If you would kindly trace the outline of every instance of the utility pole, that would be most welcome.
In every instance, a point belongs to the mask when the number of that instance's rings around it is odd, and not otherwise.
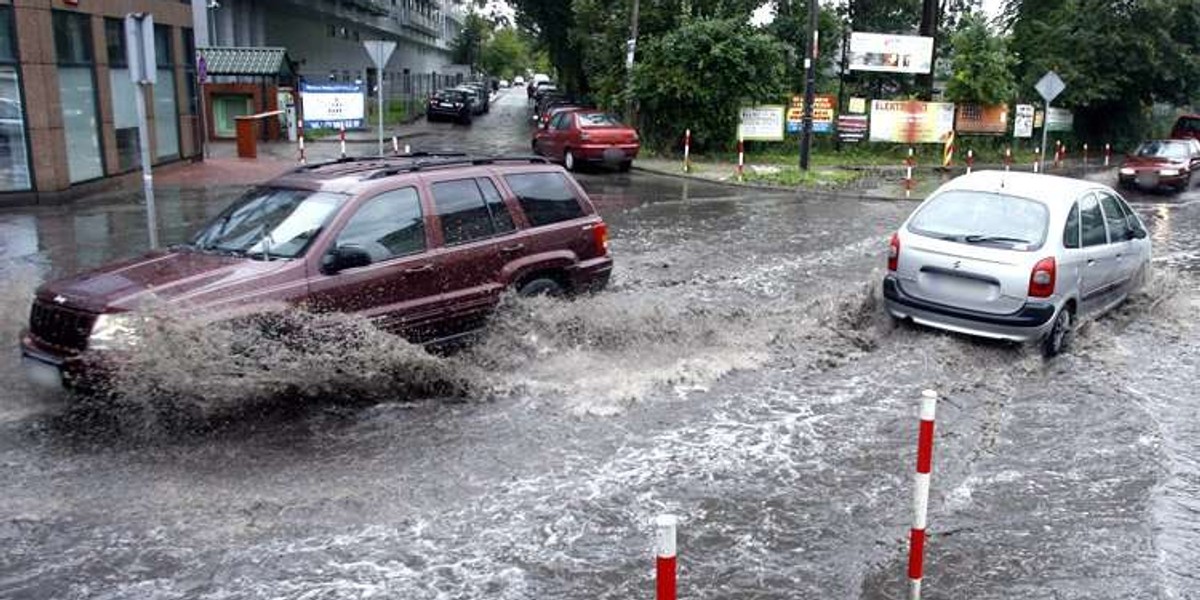
[[[815,86],[816,64],[819,51],[819,37],[818,24],[819,4],[818,0],[808,0],[809,8],[808,38],[809,42],[804,61],[806,76],[803,123],[803,131],[800,152],[800,170],[808,171],[812,137],[813,121],[813,107],[815,99]]]
[[[933,88],[937,51],[936,43],[940,8],[938,0],[923,0],[922,15],[919,32],[921,36],[934,38],[933,59],[931,63],[931,69],[929,74],[917,74],[917,80],[918,92],[921,99],[928,101],[933,100]]]
[[[843,114],[845,103],[844,97],[845,79],[848,69],[848,57],[849,39],[854,27],[855,11],[855,0],[849,0],[848,7],[848,21],[847,26],[843,33],[842,40],[841,64],[839,74],[839,82],[836,111],[838,115]],[[835,139],[836,149],[839,153],[842,148],[842,138],[840,128]]]
[[[635,108],[633,67],[635,59],[638,31],[640,0],[632,0],[632,6],[630,28],[630,35],[627,41],[626,56],[627,78],[627,99],[625,117],[629,125],[636,127],[634,112]]]

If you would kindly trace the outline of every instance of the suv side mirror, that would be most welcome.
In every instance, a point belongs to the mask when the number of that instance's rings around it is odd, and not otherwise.
[[[350,244],[336,247],[327,254],[324,261],[324,271],[331,275],[349,269],[367,266],[372,263],[371,257],[367,251],[359,246]]]

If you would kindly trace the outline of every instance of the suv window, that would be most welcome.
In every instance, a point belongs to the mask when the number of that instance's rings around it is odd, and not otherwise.
[[[1107,235],[1103,216],[1100,210],[1099,202],[1094,194],[1090,194],[1080,201],[1081,232],[1082,242],[1085,247],[1104,245],[1107,241]]]
[[[383,193],[369,200],[360,207],[338,236],[336,246],[355,245],[366,250],[374,263],[420,252],[426,249],[425,231],[422,211],[416,189],[409,187]]]
[[[516,195],[521,207],[532,226],[540,226],[578,218],[585,215],[584,211],[562,173],[544,172],[505,175],[505,180]]]
[[[495,185],[489,178],[479,178],[477,182],[482,192],[497,231],[506,233],[514,230],[515,226],[508,208]]]
[[[1063,244],[1065,248],[1080,248],[1080,223],[1079,206],[1077,202],[1072,207],[1065,224],[1063,235]]]
[[[445,245],[455,245],[493,236],[499,232],[511,231],[513,227],[511,217],[491,182],[486,180],[464,179],[440,182],[432,185],[435,206],[440,219]],[[480,186],[483,181],[492,188],[493,199],[486,202]]]
[[[1122,211],[1115,197],[1105,193],[1100,194],[1102,207],[1104,211],[1110,238],[1110,243],[1122,242],[1128,240],[1128,230],[1127,219],[1125,215]]]

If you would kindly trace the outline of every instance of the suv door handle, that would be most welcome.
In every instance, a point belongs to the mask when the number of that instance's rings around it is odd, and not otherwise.
[[[524,249],[525,245],[522,243],[518,243],[512,245],[501,247],[500,250],[505,253],[513,253]]]
[[[412,273],[412,274],[425,272],[432,271],[434,267],[433,264],[426,264],[422,265],[405,269],[404,272],[407,273]]]

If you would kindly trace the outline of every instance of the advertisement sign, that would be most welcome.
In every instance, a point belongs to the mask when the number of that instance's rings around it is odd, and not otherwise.
[[[940,143],[954,128],[955,104],[949,103],[910,101],[892,101],[874,100],[871,105],[870,124],[870,141],[877,142],[922,143]]]
[[[1008,117],[1008,105],[985,106],[974,104],[961,104],[956,107],[956,122],[955,129],[958,133],[967,134],[1003,135],[1007,133]]]
[[[349,129],[364,127],[365,105],[362,84],[316,84],[302,83],[301,88],[301,101],[305,127],[338,129],[343,126]]]
[[[838,134],[839,138],[842,142],[855,143],[863,141],[867,137],[868,131],[868,117],[865,115],[848,115],[844,114],[838,116]]]
[[[866,114],[867,110],[867,105],[866,98],[858,97],[851,97],[848,104],[847,112],[854,114]]]
[[[1031,138],[1033,134],[1035,109],[1033,105],[1028,105],[1020,104],[1016,106],[1014,121],[1013,134],[1013,138]]]
[[[741,108],[738,130],[740,139],[766,141],[782,141],[784,136],[785,107],[780,105],[760,105],[762,106],[746,107]]]
[[[1071,131],[1073,128],[1073,115],[1070,110],[1050,107],[1047,114],[1046,125],[1047,131]]]
[[[852,32],[849,47],[849,70],[921,74],[930,73],[932,69],[933,37],[911,36],[856,32]]]
[[[818,95],[814,97],[813,118],[813,125],[812,132],[817,133],[831,133],[833,130],[835,98],[831,95]],[[798,133],[802,131],[803,127],[804,106],[802,97],[795,96],[787,113],[787,133]]]

